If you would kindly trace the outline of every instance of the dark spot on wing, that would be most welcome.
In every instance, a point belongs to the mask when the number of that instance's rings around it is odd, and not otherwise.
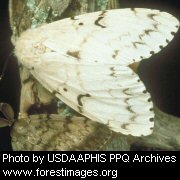
[[[137,117],[137,115],[134,111],[134,114],[130,119],[131,122],[134,122]]]
[[[130,98],[127,98],[124,100],[124,101],[127,105]]]
[[[129,112],[134,114],[135,113],[132,109],[131,106],[127,106],[126,108]]]
[[[110,67],[111,72],[112,71],[115,71],[115,67]]]
[[[151,13],[147,15],[148,17],[149,18],[153,20],[155,20],[154,17],[158,15],[157,14]]]
[[[130,98],[126,98],[124,102],[128,105],[127,106],[126,109],[132,114],[134,115],[130,118],[131,121],[135,121],[135,120],[137,116],[135,112],[135,110],[134,112],[131,106],[130,106],[128,101],[129,101]]]
[[[171,32],[171,35],[175,36],[173,35],[177,34],[175,32]]]
[[[117,56],[119,52],[119,50],[115,50],[113,55],[112,56],[114,60]]]
[[[80,51],[67,51],[67,53],[66,54],[76,58],[79,59],[80,59]]]
[[[67,88],[63,88],[63,89],[66,93],[68,91]]]
[[[140,34],[139,37],[139,38],[141,41],[143,36],[144,38],[144,34]]]
[[[82,98],[87,97],[91,97],[91,95],[89,94],[83,94],[85,95],[81,94],[79,95],[78,95],[77,99],[79,106],[83,106],[82,99]]]
[[[158,24],[156,23],[151,24],[153,25],[154,29],[158,30],[156,29],[158,29]]]
[[[110,72],[111,70],[110,76],[114,77],[118,77],[117,76],[115,72],[115,67],[110,67]]]
[[[174,27],[179,28],[179,26],[177,25]]]
[[[152,55],[156,53],[154,51],[150,51],[150,55],[151,53]]]
[[[131,8],[131,10],[136,16],[137,12],[135,8]]]
[[[115,73],[116,72],[112,72],[110,75],[110,76],[115,77],[117,77]]]
[[[145,43],[136,41],[137,42],[134,42],[132,43],[135,48],[137,48],[137,45],[145,45]]]
[[[163,49],[163,46],[161,45],[158,47],[161,49]]]
[[[142,92],[145,94],[148,92],[145,90]]]
[[[151,102],[153,100],[150,98],[149,97],[148,102]]]
[[[150,118],[149,121],[152,122],[154,121],[154,118]]]
[[[166,43],[169,43],[170,42],[167,38],[166,41]]]
[[[123,93],[127,95],[132,95],[126,91],[130,90],[128,89],[130,88],[127,88],[123,90]]]
[[[156,32],[152,29],[148,29],[144,30],[144,32],[146,35],[150,35],[151,32]]]
[[[95,25],[100,26],[102,28],[106,28],[106,26],[101,25],[100,22],[104,17],[101,16],[99,17],[98,18],[95,22]]]
[[[80,26],[84,25],[84,23],[80,22],[79,24]]]

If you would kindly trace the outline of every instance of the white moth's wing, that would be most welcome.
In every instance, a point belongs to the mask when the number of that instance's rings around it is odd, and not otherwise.
[[[25,32],[19,39],[16,44],[16,54],[23,65],[30,69],[35,78],[37,78],[42,85],[71,107],[93,120],[106,124],[115,131],[136,136],[147,135],[152,132],[153,123],[151,119],[154,113],[149,110],[152,108],[152,103],[148,101],[150,95],[144,92],[145,88],[142,82],[138,82],[138,78],[128,66],[131,63],[149,57],[154,53],[158,52],[172,40],[174,33],[178,30],[179,24],[178,20],[169,14],[155,10],[143,9],[122,9],[120,10],[114,10],[92,13],[78,16],[71,19],[70,18],[59,21]]]
[[[91,13],[78,16],[71,19],[69,18],[65,19],[45,25],[33,30],[28,31],[21,36],[20,40],[16,44],[16,51],[18,56],[26,56],[23,60],[23,64],[26,63],[28,67],[32,66],[33,61],[27,58],[27,52],[31,53],[31,57],[39,54],[43,52],[44,48],[64,54],[68,54],[77,58],[81,58],[85,62],[91,63],[100,62],[104,63],[104,61],[115,64],[123,64],[127,65],[133,62],[150,57],[154,53],[158,52],[172,40],[174,33],[178,30],[179,24],[178,20],[170,14],[156,10],[144,9],[121,9],[117,10],[110,10],[108,11]],[[26,43],[26,47],[22,47],[22,42]],[[34,62],[38,59],[34,58]],[[18,52],[22,52],[19,55]]]
[[[153,123],[152,119],[154,115],[152,111],[152,104],[149,100],[150,96],[145,90],[145,88],[142,82],[138,82],[138,77],[129,67],[125,67],[121,65],[98,64],[98,65],[75,63],[61,63],[58,58],[62,58],[68,62],[73,57],[59,56],[57,58],[55,54],[52,57],[48,56],[43,61],[36,69],[32,71],[33,75],[51,92],[68,105],[77,111],[91,119],[107,125],[113,130],[125,134],[131,134],[135,136],[146,135],[150,134],[152,131]]]

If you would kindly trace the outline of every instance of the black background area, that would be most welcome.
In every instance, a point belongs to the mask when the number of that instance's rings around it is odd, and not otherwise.
[[[0,102],[5,102],[10,104],[13,108],[15,112],[15,118],[17,118],[17,116],[19,109],[19,102],[20,90],[21,86],[20,83],[19,70],[17,60],[13,55],[13,47],[10,40],[11,33],[9,24],[8,13],[8,0],[1,0],[0,3],[0,73],[2,73],[2,69],[6,60],[9,58],[9,62],[6,69],[5,74],[3,78],[0,82]],[[11,145],[10,140],[11,142],[10,134],[10,130],[9,126],[4,128],[0,128],[0,150],[12,150]]]
[[[167,113],[175,116],[180,117],[180,30],[179,30],[172,42],[158,54],[154,55],[149,59],[141,62],[138,74],[143,81],[151,95],[154,103],[163,111]],[[120,4],[122,8],[136,7],[143,8],[147,8],[158,9],[170,13],[175,16],[180,21],[180,9],[178,1],[158,0],[147,0],[149,1],[143,0],[120,0]]]

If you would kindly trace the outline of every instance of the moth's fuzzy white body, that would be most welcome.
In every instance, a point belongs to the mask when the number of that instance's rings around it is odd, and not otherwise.
[[[153,54],[158,52],[172,40],[174,33],[178,30],[179,24],[178,20],[174,17],[167,13],[156,10],[144,9],[120,9],[91,13],[87,14],[65,19],[33,29],[27,31],[17,40],[15,52],[20,61],[30,72],[49,92],[54,94],[65,103],[77,111],[91,119],[107,125],[113,130],[128,135],[138,136],[151,134],[154,123],[152,119],[154,116],[152,109],[153,105],[148,100],[150,97],[149,93],[145,92],[145,88],[143,84],[129,66],[132,63],[148,58]]]

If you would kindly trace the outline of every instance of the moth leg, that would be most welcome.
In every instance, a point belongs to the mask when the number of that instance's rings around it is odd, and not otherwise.
[[[41,107],[41,105],[47,105],[52,103],[55,98],[53,94],[52,94],[48,91],[37,81],[34,78],[29,72],[29,70],[23,67],[21,73],[21,81],[22,85],[21,94],[20,105],[20,109],[19,118],[27,118],[28,114],[28,110],[30,109],[32,105],[36,105],[37,107]]]
[[[33,79],[30,74],[28,70],[26,68],[22,67],[21,72],[21,82],[22,86],[21,91],[20,103],[20,107],[19,118],[26,118],[28,115],[28,111],[32,104],[33,105],[35,103],[35,99],[33,89],[34,83]]]
[[[56,97],[42,86],[39,82],[37,82],[36,80],[35,85],[34,87],[37,89],[33,90],[37,92],[36,93],[37,96],[35,100],[36,100],[36,104],[37,102],[40,106],[41,104],[43,105],[47,105],[52,103],[55,98],[56,100]]]

